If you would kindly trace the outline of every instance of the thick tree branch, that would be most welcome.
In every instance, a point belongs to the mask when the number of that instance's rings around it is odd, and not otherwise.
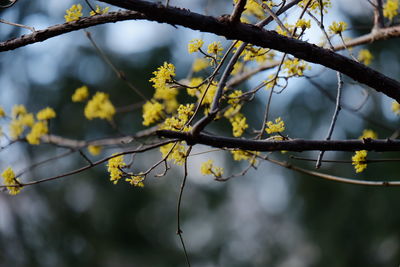
[[[265,48],[269,48],[293,55],[298,58],[314,63],[319,64],[347,75],[357,81],[373,88],[400,102],[400,83],[364,65],[330,50],[319,47],[313,44],[280,35],[274,31],[267,31],[253,25],[238,23],[231,23],[229,19],[224,16],[217,18],[206,16],[184,9],[172,7],[165,7],[161,5],[139,0],[99,0],[110,4],[142,13],[146,15],[147,19],[163,23],[167,23],[173,25],[178,25],[200,31],[213,33],[217,35],[223,36],[228,39],[244,41]]]
[[[50,38],[74,31],[82,29],[101,24],[110,23],[127,20],[138,19],[145,19],[146,17],[142,14],[132,11],[121,11],[117,12],[112,12],[102,15],[98,15],[90,17],[86,17],[79,20],[62,24],[52,26],[43,30],[38,30],[31,34],[24,35],[20,37],[8,40],[0,43],[0,52],[12,50],[21,47],[31,44],[44,41]]]
[[[358,150],[379,151],[400,151],[400,140],[385,139],[387,140],[377,139],[351,140],[313,140],[295,139],[279,141],[273,140],[251,140],[217,136],[201,133],[196,136],[192,136],[189,132],[178,132],[165,130],[161,130],[156,132],[158,136],[163,137],[184,140],[190,145],[197,144],[201,144],[221,148],[234,148],[253,151],[279,151],[283,150],[290,151],[295,151],[299,152],[304,151],[354,151]]]

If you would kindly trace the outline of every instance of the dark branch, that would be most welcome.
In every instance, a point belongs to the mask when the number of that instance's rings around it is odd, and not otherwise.
[[[377,139],[351,140],[314,140],[294,139],[281,141],[271,140],[251,140],[217,136],[201,133],[196,136],[193,136],[186,132],[178,132],[165,130],[161,130],[156,132],[158,136],[162,137],[178,139],[186,141],[189,145],[200,144],[221,148],[234,148],[253,151],[281,151],[281,150],[302,152],[300,151],[354,151],[358,150],[379,151],[400,151],[400,140],[385,139],[387,140]]]
[[[373,88],[400,102],[400,83],[364,65],[330,50],[319,47],[313,44],[280,35],[274,31],[267,31],[253,25],[238,23],[231,23],[229,19],[224,16],[217,18],[206,16],[184,9],[173,7],[165,7],[161,5],[139,0],[99,0],[110,4],[142,13],[146,15],[146,19],[163,23],[167,23],[173,25],[179,25],[196,30],[213,33],[232,40],[239,40],[253,44],[261,47],[273,49],[282,52],[290,54],[298,58],[314,63],[322,65],[347,75],[357,81]]]

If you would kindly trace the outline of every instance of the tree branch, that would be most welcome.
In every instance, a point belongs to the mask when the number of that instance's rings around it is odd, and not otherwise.
[[[186,141],[188,145],[201,144],[221,148],[234,148],[252,151],[280,151],[284,150],[289,151],[295,151],[299,152],[304,151],[354,151],[358,150],[379,151],[400,151],[400,140],[384,139],[343,140],[315,140],[293,139],[280,141],[274,140],[252,140],[236,138],[224,137],[200,133],[196,137],[187,132],[180,132],[165,130],[160,130],[156,132],[158,136],[162,137],[178,139]]]
[[[239,40],[253,44],[261,47],[273,49],[282,52],[290,54],[298,58],[314,63],[319,64],[347,75],[357,81],[373,88],[400,102],[400,83],[397,81],[386,76],[381,73],[353,60],[334,52],[309,43],[280,35],[274,31],[267,31],[253,25],[241,23],[231,23],[229,19],[224,16],[217,18],[206,16],[184,9],[173,7],[165,7],[161,5],[139,0],[98,0],[120,7],[140,12],[146,15],[146,19],[163,23],[167,23],[173,25],[179,25],[193,29],[216,34],[232,40]]]

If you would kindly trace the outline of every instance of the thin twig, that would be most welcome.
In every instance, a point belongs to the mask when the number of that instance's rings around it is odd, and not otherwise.
[[[183,193],[185,187],[188,174],[187,157],[190,153],[192,148],[192,146],[190,146],[187,151],[187,154],[185,158],[184,165],[184,174],[179,193],[178,197],[177,208],[177,232],[176,232],[180,239],[181,244],[184,251],[185,258],[188,266],[189,267],[191,266],[190,262],[186,248],[183,238],[183,232],[181,228],[181,208]]]

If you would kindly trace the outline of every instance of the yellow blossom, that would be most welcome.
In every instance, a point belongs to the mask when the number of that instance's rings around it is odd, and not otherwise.
[[[340,34],[347,29],[347,24],[346,23],[342,21],[338,22],[334,21],[329,27],[329,29],[330,33],[335,34]]]
[[[73,4],[71,8],[66,10],[66,14],[64,17],[66,22],[69,22],[78,20],[83,16],[82,12],[82,8],[81,4],[76,4],[78,5]]]
[[[188,95],[193,96],[193,97],[197,95],[201,90],[201,89],[199,88],[203,86],[199,86],[203,83],[203,78],[199,77],[193,77],[189,82],[188,86],[191,87],[198,87],[196,88],[187,88],[187,91]]]
[[[198,52],[201,47],[203,46],[204,42],[202,39],[194,39],[190,41],[188,45],[188,51],[190,54],[196,52]]]
[[[357,58],[358,60],[366,65],[368,65],[372,62],[373,58],[373,56],[369,50],[367,49],[363,49],[359,51]]]
[[[311,20],[300,19],[296,22],[295,26],[304,30],[307,29],[309,29],[311,26]]]
[[[132,185],[138,187],[144,187],[144,182],[143,184],[144,178],[144,176],[142,175],[132,175],[132,177],[131,175],[129,179],[128,177],[125,181],[130,183]]]
[[[369,139],[367,138],[373,139],[377,139],[378,137],[377,133],[372,130],[368,129],[364,129],[362,135],[358,138],[361,139]]]
[[[352,158],[352,166],[353,164],[357,174],[358,173],[359,173],[366,169],[367,167],[366,159],[367,155],[367,151],[366,150],[362,150],[360,151],[356,151],[354,156]]]
[[[275,123],[271,122],[273,121],[269,121],[265,124],[267,125],[266,132],[269,134],[280,132],[283,132],[285,129],[284,121],[279,117],[276,120],[275,118]]]
[[[48,107],[46,107],[46,108],[39,111],[36,116],[38,120],[48,120],[56,117],[56,113],[55,112],[52,108]]]
[[[148,126],[164,117],[164,106],[160,103],[154,100],[152,101],[147,101],[143,106],[143,116],[142,114],[143,120],[143,125]]]
[[[106,119],[110,121],[111,121],[115,113],[115,109],[109,98],[108,94],[101,92],[96,92],[96,94],[91,98],[93,99],[89,100],[84,110],[84,114],[87,119],[91,120],[95,118]]]
[[[32,113],[29,113],[22,115],[18,118],[21,122],[21,123],[23,126],[32,127],[34,123],[34,115]]]
[[[102,9],[99,5],[96,5],[96,9],[94,13],[93,9],[91,12],[90,10],[90,16],[99,15],[105,14],[109,11],[109,7],[106,7]]]
[[[308,4],[308,9],[309,9],[315,13],[321,12],[320,11],[320,0],[311,0],[311,3]],[[328,12],[328,7],[329,9],[332,5],[331,4],[331,0],[322,0],[323,8],[323,12],[326,13]],[[301,0],[298,5],[303,8],[305,7],[305,5],[310,1],[308,0]]]
[[[399,0],[387,0],[387,1],[384,6],[383,11],[384,18],[385,17],[389,19],[389,20],[393,20],[393,18],[397,15],[398,15],[399,4]]]
[[[246,122],[246,118],[243,114],[239,113],[238,113],[229,120],[232,126],[232,128],[233,136],[236,137],[242,136],[245,130],[246,129],[248,128],[248,124]]]
[[[119,179],[121,179],[124,175],[123,171],[121,169],[126,166],[123,155],[122,155],[111,158],[108,162],[107,167],[108,167],[108,171],[110,174],[110,181],[116,184],[118,183]],[[112,156],[116,155],[117,154],[113,154]]]
[[[201,173],[204,175],[213,175],[218,178],[222,176],[223,172],[223,168],[214,166],[213,164],[213,160],[209,159],[208,161],[204,162],[201,166]]]
[[[249,161],[253,165],[257,163],[255,156],[259,154],[259,152],[252,151],[236,150],[231,150],[230,152],[232,155],[234,160],[237,161],[245,160]]]
[[[157,69],[158,70],[153,72],[154,76],[154,77],[149,80],[149,81],[153,83],[153,87],[157,89],[163,88],[167,86],[167,82],[168,83],[172,82],[173,78],[174,75],[175,77],[175,67],[174,65],[170,63],[164,62],[163,66],[161,66]]]
[[[40,138],[44,135],[48,133],[48,127],[46,121],[39,121],[34,124],[30,132],[26,136],[26,138],[29,144],[34,145],[38,145],[40,142]]]
[[[193,63],[192,68],[194,72],[198,72],[202,70],[207,68],[209,65],[209,61],[207,59],[203,58],[196,58]]]
[[[245,9],[243,13],[250,16],[254,16],[260,19],[264,18],[265,17],[265,13],[263,7],[255,0],[248,0],[245,6]],[[268,1],[267,5],[271,7],[272,1]],[[234,0],[235,5],[238,1],[239,0]]]
[[[7,116],[6,115],[6,114],[3,108],[0,106],[0,118],[3,117]]]
[[[302,60],[296,58],[292,60],[285,60],[283,64],[283,69],[290,75],[302,76],[304,71],[310,68],[307,63]]]
[[[2,174],[3,180],[4,185],[17,185],[15,186],[8,186],[7,188],[10,195],[15,195],[21,192],[22,186],[20,186],[20,183],[18,179],[16,177],[15,179],[15,174],[11,167],[9,167],[5,170],[4,170]]]
[[[396,114],[396,115],[400,115],[400,103],[398,103],[398,102],[394,100],[392,103],[392,107],[391,105],[392,112]]]
[[[19,116],[24,115],[28,112],[27,111],[24,105],[20,104],[22,105],[14,105],[12,109],[12,116],[13,118],[17,118]]]
[[[93,145],[89,145],[87,149],[88,149],[89,153],[94,156],[96,156],[100,154],[102,150],[102,147],[101,146]]]
[[[10,135],[11,139],[15,140],[19,138],[23,132],[24,131],[24,127],[21,121],[21,120],[14,119],[10,122],[9,127]]]
[[[223,49],[221,44],[218,40],[218,42],[212,42],[212,43],[208,45],[207,53],[210,54],[217,56],[221,54],[222,54]]]
[[[168,156],[167,160],[174,160],[174,163],[178,165],[182,165],[184,163],[186,156],[186,149],[182,142],[178,142],[176,143],[171,143],[160,147],[160,153],[161,151],[162,155],[164,158]],[[172,152],[171,150],[172,148]],[[168,154],[169,152],[169,156]]]
[[[81,102],[87,99],[89,95],[89,91],[87,86],[85,84],[84,86],[77,88],[71,98],[73,102]]]

